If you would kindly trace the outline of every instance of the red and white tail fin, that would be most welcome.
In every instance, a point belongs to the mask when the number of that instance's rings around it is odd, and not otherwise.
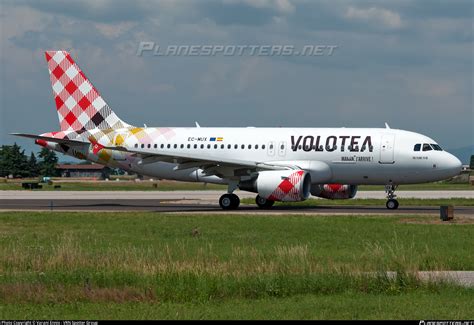
[[[47,62],[57,110],[60,123],[61,131],[76,131],[96,129],[106,129],[110,128],[115,129],[121,128],[129,126],[116,115],[102,98],[99,93],[71,57],[67,51],[46,51],[45,54]]]

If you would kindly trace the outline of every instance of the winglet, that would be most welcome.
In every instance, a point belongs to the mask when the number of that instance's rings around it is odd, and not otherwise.
[[[200,126],[198,122],[196,121],[195,120],[195,124],[197,128],[200,128]]]
[[[386,129],[390,129],[390,125],[389,127],[388,123],[385,122],[385,125]]]

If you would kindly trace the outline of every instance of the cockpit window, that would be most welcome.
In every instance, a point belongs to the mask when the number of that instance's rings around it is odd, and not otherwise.
[[[431,144],[431,146],[434,150],[439,151],[443,151],[443,149],[437,144]]]
[[[415,144],[414,149],[414,151],[420,151],[421,148],[421,144]]]
[[[425,144],[427,143],[423,144],[423,151],[429,151],[433,149],[431,147],[430,144]]]

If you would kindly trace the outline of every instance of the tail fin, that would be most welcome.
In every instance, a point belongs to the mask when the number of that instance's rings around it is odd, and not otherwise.
[[[60,123],[61,131],[74,131],[89,130],[97,128],[102,129],[116,129],[130,126],[119,118],[110,108],[102,98],[96,89],[73,60],[68,52],[64,51],[46,51],[45,54],[47,62],[57,110]]]

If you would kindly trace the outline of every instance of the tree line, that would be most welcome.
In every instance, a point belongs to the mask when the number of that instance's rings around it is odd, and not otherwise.
[[[51,177],[60,175],[56,167],[58,159],[54,151],[52,151],[47,148],[42,148],[38,155],[38,159],[33,152],[29,156],[25,154],[25,150],[15,143],[14,145],[2,145],[0,149],[0,177],[7,177],[11,175],[14,177],[30,177],[47,176]]]

